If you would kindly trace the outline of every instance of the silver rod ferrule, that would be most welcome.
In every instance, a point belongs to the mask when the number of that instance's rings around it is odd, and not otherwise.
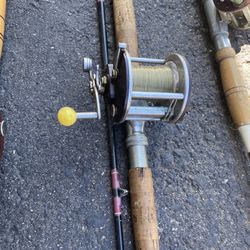
[[[219,50],[225,48],[231,47],[228,30],[228,24],[220,19],[219,14],[214,4],[213,0],[203,0],[203,3],[205,11],[209,26],[210,32],[216,48],[216,50]]]
[[[147,138],[144,133],[144,122],[136,121],[132,122],[128,122],[127,127],[128,132],[128,136],[126,140],[126,144],[128,149],[130,166],[132,168],[146,168],[148,167],[147,150],[148,142]]]

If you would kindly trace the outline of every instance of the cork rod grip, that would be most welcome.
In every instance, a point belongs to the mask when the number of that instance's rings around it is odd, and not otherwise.
[[[137,250],[159,250],[159,242],[158,229],[157,216],[155,204],[152,173],[149,168],[134,168],[129,171],[130,195],[131,201],[132,219],[134,232],[135,244]],[[138,56],[138,45],[136,24],[135,13],[133,4],[133,0],[113,0],[113,7],[115,26],[117,44],[122,42],[127,44],[127,48],[131,56],[136,57]]]
[[[113,6],[114,16],[115,28],[117,45],[120,42],[125,43],[127,44],[127,48],[131,56],[136,57],[138,56],[138,44],[137,35],[136,22],[134,8],[133,4],[133,0],[113,0]]]
[[[5,23],[6,7],[6,0],[0,0],[0,58],[1,58],[3,46],[4,33],[5,27]]]
[[[234,49],[230,48],[225,48],[218,51],[216,55],[216,58],[220,66],[221,77],[223,85],[224,90],[231,115],[235,124],[236,128],[238,128],[245,125],[250,124],[250,83],[248,84],[245,83],[239,70],[236,60],[236,54]]]
[[[137,250],[159,250],[159,243],[158,228],[157,215],[155,206],[155,202],[153,184],[152,173],[150,168],[137,168],[129,170],[129,174],[130,192],[131,203],[132,217],[134,232],[135,241],[135,245]]]

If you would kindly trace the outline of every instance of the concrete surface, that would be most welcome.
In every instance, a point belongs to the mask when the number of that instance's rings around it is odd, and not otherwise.
[[[0,250],[15,249],[70,249],[115,249],[115,245],[109,172],[109,159],[105,121],[80,122],[71,129],[62,128],[56,121],[56,113],[61,106],[68,105],[80,110],[91,110],[93,106],[88,90],[87,75],[82,74],[81,65],[84,56],[90,56],[100,63],[100,52],[95,1],[13,0],[8,2],[6,36],[0,78],[1,107],[4,111],[8,126],[5,155],[0,168]],[[177,51],[187,57],[192,71],[193,87],[193,97],[189,112],[182,124],[174,125],[149,123],[146,128],[150,143],[148,151],[151,165],[153,169],[161,240],[161,249],[177,250],[194,249],[246,250],[250,248],[249,207],[249,162],[237,132],[234,128],[226,106],[214,58],[214,53],[200,2],[195,0],[177,1],[165,1],[135,0],[141,55],[161,58],[173,51]],[[127,187],[127,160],[124,145],[124,126],[119,131],[119,159],[124,187]],[[133,249],[128,198],[124,198],[124,225],[126,249]],[[250,41],[249,33],[233,32],[231,38],[237,50],[240,45]],[[112,26],[109,26],[110,46],[114,50]],[[112,21],[108,10],[108,22]],[[111,8],[111,0],[106,7]]]

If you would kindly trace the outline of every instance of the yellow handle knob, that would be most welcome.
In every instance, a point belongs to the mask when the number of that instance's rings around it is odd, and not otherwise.
[[[58,113],[58,120],[61,125],[69,127],[70,126],[74,125],[77,120],[77,114],[75,110],[69,107],[64,107],[60,109]]]

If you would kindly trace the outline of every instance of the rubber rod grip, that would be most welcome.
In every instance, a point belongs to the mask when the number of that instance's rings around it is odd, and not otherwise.
[[[236,61],[236,51],[232,48],[225,48],[218,51],[216,55],[216,58],[220,66],[221,78],[229,109],[235,125],[237,129],[238,128],[245,125],[250,124],[250,84],[246,84],[243,79]]]
[[[127,44],[127,48],[131,56],[136,57],[138,56],[138,43],[137,34],[136,21],[133,0],[113,0],[114,21],[115,23],[116,40],[117,44],[121,42]]]
[[[155,204],[154,190],[153,185],[152,172],[150,168],[137,168],[129,170],[130,195],[131,202],[132,218],[136,250],[159,250],[159,243],[158,226],[156,209]]]

